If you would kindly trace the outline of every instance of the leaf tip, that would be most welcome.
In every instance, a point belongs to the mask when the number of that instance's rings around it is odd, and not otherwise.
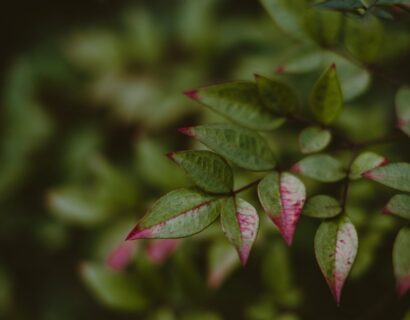
[[[277,75],[278,73],[279,75],[284,73],[285,71],[285,67],[283,65],[279,65],[276,69],[275,71]]]
[[[188,137],[193,137],[194,135],[191,127],[182,127],[184,128],[179,128],[178,131],[185,135],[190,136]]]
[[[399,296],[401,297],[405,295],[410,289],[410,276],[406,276],[408,277],[404,277],[398,280],[397,285],[397,291]]]
[[[139,225],[136,225],[127,236],[125,240],[125,241],[134,240],[145,238],[149,236],[149,230],[145,229],[141,229]]]
[[[194,100],[199,100],[199,97],[198,90],[194,89],[195,90],[189,90],[184,92],[184,95]]]
[[[166,155],[169,159],[174,160],[175,156],[175,152],[171,151],[171,152],[166,153]]]
[[[299,163],[297,163],[293,165],[290,169],[291,172],[296,173],[300,173],[301,171],[301,169]]]
[[[238,248],[238,253],[241,265],[243,266],[241,267],[245,267],[248,261],[248,260],[250,253],[251,247],[247,245]]]

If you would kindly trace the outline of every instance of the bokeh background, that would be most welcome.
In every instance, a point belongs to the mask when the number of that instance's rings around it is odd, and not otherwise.
[[[258,0],[162,0],[130,1],[120,0],[22,1],[2,1],[1,15],[0,86],[0,319],[29,319],[54,320],[91,319],[212,320],[225,319],[286,320],[311,319],[410,319],[408,295],[399,299],[396,294],[391,259],[391,250],[395,235],[404,222],[381,214],[381,209],[393,193],[388,189],[361,181],[353,185],[348,210],[358,229],[360,240],[359,254],[343,294],[341,307],[336,307],[314,258],[313,237],[319,222],[302,217],[292,248],[287,248],[271,223],[263,215],[261,230],[247,268],[240,267],[235,252],[224,239],[217,223],[193,238],[178,240],[124,242],[124,237],[155,199],[170,190],[191,184],[180,170],[164,156],[167,151],[201,147],[175,131],[179,127],[201,123],[226,121],[183,96],[183,91],[206,84],[237,79],[253,79],[254,73],[278,77],[294,86],[303,100],[323,68],[333,62],[337,63],[346,100],[346,110],[338,123],[340,130],[354,139],[364,140],[379,137],[394,130],[394,92],[410,80],[410,22],[405,13],[394,11],[396,19],[386,21],[371,17],[365,21],[349,17],[344,42],[356,58],[370,68],[364,69],[331,51],[341,14],[321,12],[307,27],[310,41],[300,40],[298,30],[290,28],[291,36],[278,27]],[[291,164],[302,157],[297,147],[297,134],[301,128],[286,127],[268,136],[282,163]],[[410,155],[409,142],[400,138],[396,144],[375,146],[372,150],[388,155],[393,160],[409,161]],[[338,196],[338,186],[323,186],[306,180],[310,195],[325,191]],[[257,176],[235,168],[237,186],[242,186]],[[254,192],[247,192],[246,197],[256,205]],[[283,19],[279,19],[280,28],[289,26]]]

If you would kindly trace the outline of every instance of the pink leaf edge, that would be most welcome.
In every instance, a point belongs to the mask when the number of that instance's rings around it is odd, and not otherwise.
[[[408,275],[397,280],[397,291],[400,297],[404,296],[410,289],[410,275]]]
[[[194,89],[195,90],[189,90],[184,92],[184,95],[194,100],[199,100],[199,97],[198,90]]]

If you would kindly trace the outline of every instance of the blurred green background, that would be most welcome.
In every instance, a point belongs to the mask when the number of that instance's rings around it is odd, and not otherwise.
[[[285,12],[304,14],[302,6],[271,11],[276,25],[259,1],[211,0],[128,1],[96,0],[50,1],[49,0],[3,2],[1,11],[0,214],[0,319],[39,319],[43,320],[100,319],[204,320],[223,319],[288,320],[311,319],[410,319],[408,295],[399,300],[396,295],[391,259],[393,240],[403,221],[381,215],[381,209],[393,192],[368,182],[358,182],[352,187],[349,211],[358,229],[360,241],[359,254],[343,294],[341,308],[336,307],[314,258],[313,237],[319,222],[302,217],[292,249],[287,248],[273,225],[262,215],[261,230],[247,268],[240,268],[234,249],[228,246],[217,223],[193,238],[178,240],[124,242],[125,236],[154,200],[170,190],[190,184],[180,170],[164,156],[167,151],[200,147],[176,132],[178,127],[201,123],[226,121],[181,95],[183,91],[206,84],[237,79],[253,79],[254,73],[278,77],[294,86],[303,100],[323,68],[333,62],[337,63],[346,100],[346,109],[338,123],[340,130],[354,139],[365,140],[381,136],[394,128],[394,94],[399,86],[410,82],[410,22],[400,12],[396,20],[346,18],[339,13],[311,10],[306,14],[319,15],[307,21],[303,36]],[[268,136],[282,163],[291,163],[301,158],[297,144],[297,134],[301,128],[288,126]],[[394,161],[409,161],[410,155],[409,140],[372,148]],[[333,52],[333,44],[339,41],[342,26],[344,43],[358,60],[369,66],[367,71]],[[310,196],[324,190],[337,195],[340,189],[306,181]],[[241,186],[254,179],[255,175],[236,169],[236,185]],[[256,204],[253,192],[246,197]]]

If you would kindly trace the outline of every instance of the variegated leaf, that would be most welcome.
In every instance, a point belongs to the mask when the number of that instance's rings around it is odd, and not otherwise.
[[[410,220],[410,195],[403,194],[399,194],[392,197],[384,208],[383,210],[385,214],[393,214],[409,220]]]
[[[363,152],[355,158],[351,166],[349,174],[349,178],[355,180],[360,178],[363,173],[370,170],[384,165],[388,162],[386,158],[372,152]]]
[[[410,163],[406,163],[393,163],[364,172],[362,176],[380,183],[387,186],[401,191],[410,192]]]

